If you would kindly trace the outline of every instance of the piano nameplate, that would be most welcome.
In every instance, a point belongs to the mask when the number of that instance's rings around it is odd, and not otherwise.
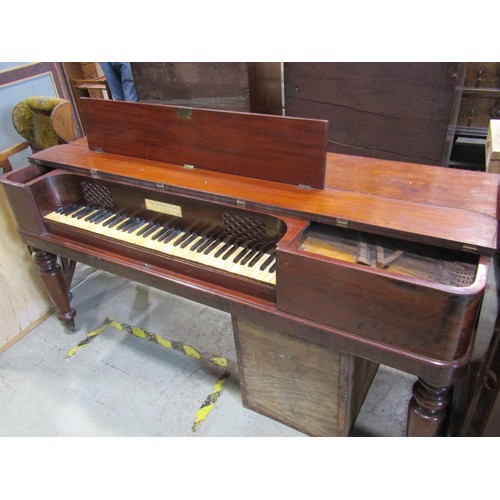
[[[148,210],[159,212],[164,214],[171,215],[177,217],[182,217],[182,208],[181,206],[163,202],[158,201],[149,199],[145,199],[145,205]]]

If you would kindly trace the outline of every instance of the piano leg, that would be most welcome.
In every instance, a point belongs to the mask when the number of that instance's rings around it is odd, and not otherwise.
[[[409,404],[407,426],[407,436],[414,437],[433,437],[438,435],[446,415],[446,409],[450,401],[450,387],[443,387],[437,388],[432,386],[419,378],[413,387],[413,396]]]
[[[66,280],[68,290],[69,290],[71,285],[74,274],[76,267],[76,261],[69,259],[60,257],[60,261],[62,270]],[[71,293],[69,292],[68,291],[70,299],[71,301]]]
[[[76,312],[70,305],[70,301],[67,281],[62,269],[57,262],[57,256],[48,252],[33,248],[35,265],[36,264],[44,286],[47,291],[49,296],[55,307],[58,317],[66,326],[72,330],[75,328],[74,319]]]

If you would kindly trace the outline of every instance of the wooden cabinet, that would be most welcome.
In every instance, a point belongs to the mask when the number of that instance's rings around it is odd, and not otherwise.
[[[464,76],[464,67],[459,63],[284,63],[285,112],[287,116],[329,119],[328,147],[329,151],[355,155],[435,165],[446,165],[450,157]]]
[[[457,133],[475,133],[482,137],[486,137],[488,126],[490,120],[500,118],[500,63],[493,63],[465,63],[465,79],[464,86],[457,125]]]
[[[289,116],[329,119],[328,151],[400,161],[484,170],[484,148],[489,121],[500,117],[500,63],[396,63],[284,63],[285,113]]]
[[[463,63],[465,70],[464,86],[462,92],[453,148],[448,166],[471,169],[484,170],[485,166],[485,144],[490,120],[500,118],[500,63],[490,62],[475,62],[471,63]]]

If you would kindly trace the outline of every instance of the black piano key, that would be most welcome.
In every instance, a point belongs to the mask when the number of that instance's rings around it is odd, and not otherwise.
[[[204,252],[216,239],[215,237],[209,237],[196,249],[198,253]]]
[[[203,250],[203,252],[205,255],[209,255],[221,242],[224,241],[217,238],[213,238],[213,242],[212,240],[209,245]]]
[[[63,215],[68,216],[73,214],[77,211],[83,208],[83,206],[78,204],[79,205],[73,205],[67,208],[61,212],[62,214]]]
[[[97,208],[99,209],[95,209],[96,211],[90,213],[85,219],[86,222],[90,222],[97,217],[102,214],[103,209],[101,208]]]
[[[185,240],[181,244],[181,248],[185,248],[191,243],[198,237],[199,237],[199,234],[195,233],[191,233],[191,235]]]
[[[60,214],[67,215],[78,208],[82,205],[75,203],[72,204],[64,205],[58,208],[57,208],[55,212]]]
[[[171,226],[166,226],[167,231],[162,232],[161,236],[158,238],[158,242],[162,242],[177,229]]]
[[[174,246],[178,246],[180,245],[190,237],[193,233],[189,232],[191,231],[186,231],[184,235],[183,235],[174,242]]]
[[[136,217],[131,217],[128,221],[124,221],[121,225],[116,228],[119,230],[125,232],[127,232],[129,228],[135,224],[138,220]]]
[[[81,207],[81,208],[71,213],[71,217],[74,218],[81,214],[81,213],[85,213],[88,209],[90,207],[84,206]]]
[[[214,232],[211,232],[207,237],[196,249],[197,252],[200,253],[207,249],[214,241],[218,241],[218,238],[223,234],[223,230],[219,229]]]
[[[102,209],[97,209],[92,213],[91,213],[85,217],[85,221],[87,222],[91,222],[96,218],[103,213],[104,209],[100,208]]]
[[[140,230],[137,234],[137,236],[143,236],[145,232],[152,228],[155,224],[154,222],[150,222],[150,223],[146,225],[141,229]]]
[[[233,238],[229,238],[222,247],[218,249],[216,253],[214,255],[215,258],[219,258],[222,254],[228,250],[234,242],[235,240],[234,236]]]
[[[63,206],[59,206],[55,211],[55,213],[59,213],[59,214],[63,212],[63,210],[67,209],[69,207],[66,205],[61,205]]]
[[[131,234],[135,231],[137,230],[144,225],[146,221],[143,219],[137,219],[135,223],[126,231]]]
[[[103,221],[107,218],[111,217],[113,214],[114,213],[106,209],[106,211],[92,221],[93,223],[97,224]]]
[[[269,270],[269,273],[271,273],[275,272],[276,268],[276,264],[277,262],[276,260]]]
[[[142,235],[143,238],[145,238],[149,236],[155,232],[161,227],[159,223],[155,223],[152,227],[145,231]]]
[[[233,261],[234,263],[238,263],[241,258],[245,255],[248,250],[249,252],[248,248],[243,248],[240,252],[239,251],[235,257],[234,257]]]
[[[264,271],[268,266],[270,266],[273,261],[274,261],[275,257],[274,253],[268,257],[260,267],[260,270]]]
[[[233,261],[234,263],[238,263],[246,256],[251,252],[253,252],[257,246],[263,244],[259,242],[254,242],[244,246],[244,248],[234,257]]]
[[[191,247],[190,250],[194,252],[195,251],[210,238],[209,237],[208,235],[202,235],[200,239],[195,242]]]
[[[248,267],[252,267],[261,259],[265,252],[261,250],[248,262]]]
[[[170,228],[168,227],[160,226],[161,229],[153,234],[151,238],[154,241],[159,239],[159,237],[170,231]]]
[[[87,207],[86,209],[79,212],[76,216],[76,218],[80,220],[81,219],[87,215],[95,211],[95,209],[91,207]]]
[[[239,245],[235,243],[230,247],[222,257],[223,260],[227,260],[230,256],[234,254],[239,247]]]
[[[229,247],[226,246],[221,255],[222,255],[222,260],[226,260],[233,255],[235,251],[242,247],[243,243],[243,241],[247,241],[240,238],[234,237],[236,238],[232,238],[229,242]]]
[[[116,225],[120,224],[126,219],[128,219],[128,216],[124,215],[122,215],[120,216],[108,224],[108,227],[111,228],[115,227]]]
[[[255,255],[259,254],[261,251],[261,249],[259,248],[253,248],[250,252],[246,254],[244,258],[241,260],[240,264],[243,265],[247,265],[249,261],[255,257]]]
[[[103,223],[103,227],[109,226],[109,224],[110,224],[122,217],[124,216],[120,214],[117,214],[112,217],[104,222]]]
[[[176,229],[168,235],[163,241],[165,243],[167,243],[172,240],[178,236],[182,233],[182,230],[178,229]]]

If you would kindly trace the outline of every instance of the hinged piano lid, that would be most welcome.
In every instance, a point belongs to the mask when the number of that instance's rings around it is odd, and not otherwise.
[[[325,188],[326,155],[327,151],[327,121],[226,111],[187,108],[139,102],[130,102],[82,98],[79,106],[90,149],[97,151],[171,163],[266,180],[321,189]]]

